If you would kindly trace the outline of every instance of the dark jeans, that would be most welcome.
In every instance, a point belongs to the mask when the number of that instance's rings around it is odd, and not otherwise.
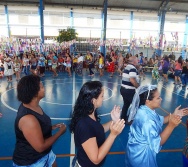
[[[29,75],[30,66],[28,65],[29,66],[25,66],[24,65],[23,70],[25,74],[25,75]]]
[[[187,74],[182,74],[181,76],[182,84],[185,85],[187,84],[188,76]]]
[[[93,65],[94,64],[89,64],[89,69],[90,75],[93,75],[95,73],[92,71]]]
[[[122,120],[123,118],[126,122],[128,119],[127,112],[130,105],[132,103],[133,97],[135,93],[135,89],[127,89],[123,87],[121,87],[120,90],[120,92],[123,98],[124,104],[122,109],[121,118]]]

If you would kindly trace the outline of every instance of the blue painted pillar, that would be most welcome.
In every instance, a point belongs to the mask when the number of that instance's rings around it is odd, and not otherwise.
[[[70,11],[70,27],[73,28],[74,27],[74,23],[73,12],[73,8],[71,8]]]
[[[73,28],[74,26],[74,21],[73,12],[73,8],[71,8],[70,11],[70,27]],[[70,53],[74,52],[73,51],[73,45],[71,45],[70,48]]]
[[[183,59],[186,59],[187,58],[186,55],[187,41],[187,39],[188,35],[187,37],[188,33],[188,15],[186,15],[186,18],[185,27],[186,25],[185,29],[184,38],[182,48],[182,55]]]
[[[133,31],[133,20],[134,18],[133,11],[131,11],[130,16],[130,44],[128,48],[128,49],[129,54],[131,51],[130,47],[132,43]]]
[[[102,22],[101,37],[101,41],[106,42],[106,34],[107,20],[107,12],[108,0],[104,0],[103,8],[102,13]],[[100,45],[100,50],[104,55],[106,58],[106,43],[102,43],[104,44],[101,46]]]
[[[44,18],[43,14],[44,6],[43,0],[40,0],[39,10],[40,24],[40,35],[41,43],[44,43]]]
[[[159,21],[159,40],[158,49],[156,51],[158,56],[161,56],[162,54],[163,39],[164,29],[165,19],[166,11],[164,10],[160,12]]]
[[[10,37],[10,32],[9,19],[8,7],[9,6],[5,5],[5,15],[6,19],[7,31],[7,36]]]

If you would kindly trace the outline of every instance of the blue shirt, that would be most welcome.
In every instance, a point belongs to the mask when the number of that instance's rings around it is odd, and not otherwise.
[[[161,147],[160,145],[161,139],[160,135],[162,131],[163,121],[164,123],[164,117],[159,115],[153,110],[152,110],[145,105],[142,105],[138,110],[132,125],[131,126],[126,150],[127,154],[127,167],[157,167],[156,156],[156,154],[160,151]]]

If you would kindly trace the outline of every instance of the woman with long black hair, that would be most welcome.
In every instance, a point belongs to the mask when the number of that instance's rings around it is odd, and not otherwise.
[[[80,91],[74,107],[73,113],[70,126],[70,130],[74,135],[75,144],[77,148],[77,153],[74,159],[73,163],[73,167],[99,167],[103,164],[104,160],[112,145],[115,139],[122,131],[125,125],[125,121],[120,119],[120,107],[115,105],[112,111],[111,110],[111,115],[112,121],[110,121],[105,124],[100,124],[100,120],[97,113],[97,109],[102,105],[104,94],[104,89],[100,81],[91,81],[85,83],[82,87]],[[110,130],[109,136],[105,140],[105,133]]]

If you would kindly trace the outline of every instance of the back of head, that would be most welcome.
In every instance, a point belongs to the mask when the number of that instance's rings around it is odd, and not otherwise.
[[[102,52],[99,54],[102,54],[100,55],[104,57],[104,55]]]
[[[153,100],[154,96],[154,94],[157,90],[157,88],[155,88],[151,90],[147,90],[141,94],[140,95],[140,101],[139,106],[144,105],[145,105],[147,99],[148,100]]]
[[[92,113],[94,109],[94,104],[93,106],[92,100],[93,98],[97,99],[102,91],[102,83],[99,81],[88,81],[90,82],[86,82],[82,87],[79,93],[75,106],[74,110],[76,111],[77,109],[77,105],[80,107],[82,107],[78,109],[82,109],[81,108],[84,110],[84,111],[82,111],[83,115],[84,116],[88,115]],[[87,112],[85,113],[84,113],[85,110]]]
[[[137,59],[137,57],[136,56],[133,56],[129,57],[129,63],[134,64],[138,62]]]
[[[22,77],[17,86],[17,96],[18,100],[22,102],[23,103],[27,104],[31,102],[34,97],[36,97],[40,89],[40,77],[35,75],[30,75]]]

